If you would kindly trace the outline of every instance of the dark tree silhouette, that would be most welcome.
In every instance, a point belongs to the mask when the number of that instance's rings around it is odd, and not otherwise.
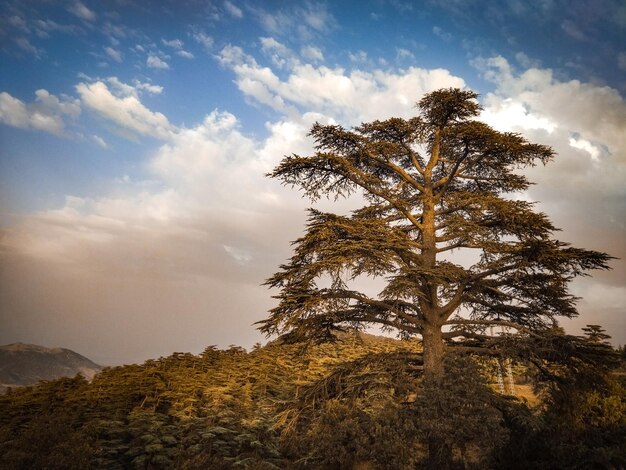
[[[474,119],[480,111],[476,93],[457,89],[443,89],[425,95],[417,105],[421,115],[407,120],[398,118],[362,124],[351,131],[337,125],[314,125],[310,133],[317,145],[313,156],[288,155],[269,176],[280,179],[284,184],[300,187],[313,202],[322,196],[339,197],[361,192],[367,204],[347,217],[311,209],[305,235],[295,242],[294,255],[266,284],[279,289],[279,303],[259,326],[267,335],[282,334],[298,340],[324,340],[338,330],[376,325],[398,332],[401,337],[422,337],[425,375],[432,377],[441,376],[446,344],[478,352],[492,352],[499,348],[542,343],[537,338],[554,331],[557,317],[576,317],[575,298],[568,290],[568,282],[592,269],[607,269],[611,257],[604,253],[575,248],[552,237],[556,229],[545,214],[535,211],[532,203],[506,196],[527,189],[531,183],[518,170],[551,160],[555,154],[550,147],[529,142],[516,133],[501,133]],[[350,282],[361,276],[385,277],[386,285],[376,297],[351,288]],[[475,263],[467,268],[446,255],[460,250],[472,252]],[[508,329],[509,334],[495,338],[488,333],[494,324]]]

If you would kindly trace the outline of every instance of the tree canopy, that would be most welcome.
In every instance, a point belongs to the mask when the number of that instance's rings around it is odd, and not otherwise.
[[[555,238],[556,226],[530,202],[518,196],[532,184],[520,170],[552,160],[555,152],[548,146],[532,143],[516,133],[500,132],[475,119],[481,110],[476,93],[458,89],[441,89],[425,95],[417,104],[419,115],[409,119],[394,118],[366,123],[349,130],[337,125],[314,124],[310,132],[316,144],[316,152],[311,156],[289,155],[268,175],[300,189],[313,201],[323,196],[336,197],[362,196],[365,205],[346,216],[310,209],[305,235],[294,242],[294,254],[266,284],[279,289],[278,304],[259,326],[267,335],[282,334],[297,340],[325,340],[342,329],[378,326],[397,332],[402,338],[419,337],[423,342],[425,374],[441,375],[446,345],[485,352],[528,343],[553,330],[559,317],[576,317],[575,297],[568,289],[569,281],[594,269],[608,269],[609,254],[573,247]],[[385,286],[377,296],[367,295],[351,282],[363,276],[384,278]],[[504,327],[511,333],[498,338],[489,334],[492,326]],[[469,267],[455,260],[455,252],[475,260]]]

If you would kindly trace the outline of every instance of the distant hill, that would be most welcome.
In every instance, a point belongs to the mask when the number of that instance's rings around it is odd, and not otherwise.
[[[14,343],[0,347],[0,394],[8,387],[31,385],[41,380],[52,380],[63,377],[74,377],[78,373],[90,379],[103,368],[81,355],[68,349],[58,348],[48,348],[35,345],[20,343]]]

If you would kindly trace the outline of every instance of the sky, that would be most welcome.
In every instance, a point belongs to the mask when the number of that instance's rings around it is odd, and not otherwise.
[[[0,1],[0,344],[22,342],[70,348],[104,365],[138,362],[180,351],[201,352],[207,345],[249,347],[266,339],[253,327],[277,301],[263,284],[290,255],[290,242],[302,235],[309,202],[298,192],[264,176],[287,154],[310,155],[313,143],[307,134],[314,121],[352,126],[372,120],[416,115],[415,103],[426,93],[446,86],[478,91],[484,110],[479,118],[500,131],[519,132],[531,141],[552,146],[558,155],[552,163],[526,171],[534,184],[523,197],[534,201],[562,230],[557,237],[578,247],[603,251],[622,259],[611,262],[613,270],[574,281],[571,291],[580,297],[578,319],[561,323],[574,335],[586,324],[602,324],[617,345],[626,343],[626,6],[621,0],[367,0],[338,2],[227,0],[150,1],[138,0],[6,0]],[[351,201],[321,201],[315,206],[324,210],[347,211]]]

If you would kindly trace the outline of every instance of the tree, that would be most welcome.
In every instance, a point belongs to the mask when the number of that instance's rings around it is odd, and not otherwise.
[[[555,228],[545,214],[536,211],[531,202],[506,196],[527,189],[531,183],[518,170],[550,161],[555,155],[550,147],[529,142],[516,133],[502,133],[473,118],[481,111],[475,92],[446,88],[425,95],[417,105],[421,115],[408,119],[395,118],[363,124],[349,131],[340,126],[315,124],[310,133],[316,143],[316,152],[310,156],[288,155],[269,175],[288,185],[299,186],[313,202],[324,195],[335,198],[361,194],[366,205],[346,216],[310,209],[306,234],[294,242],[294,255],[265,284],[280,289],[278,304],[259,325],[267,335],[282,334],[297,340],[322,340],[343,329],[377,325],[396,332],[402,337],[422,337],[425,376],[441,377],[446,345],[487,352],[527,339],[537,342],[537,335],[554,331],[557,317],[576,317],[575,298],[568,290],[568,282],[592,269],[608,269],[609,254],[575,248],[554,238]],[[353,281],[362,276],[384,277],[386,285],[376,297],[355,289]],[[449,255],[460,251],[471,253],[476,261],[467,268]],[[489,334],[489,327],[500,325],[511,333],[497,338]]]
[[[582,329],[586,336],[589,341],[596,343],[609,344],[607,340],[612,337],[604,332],[606,331],[599,325],[590,324]]]

